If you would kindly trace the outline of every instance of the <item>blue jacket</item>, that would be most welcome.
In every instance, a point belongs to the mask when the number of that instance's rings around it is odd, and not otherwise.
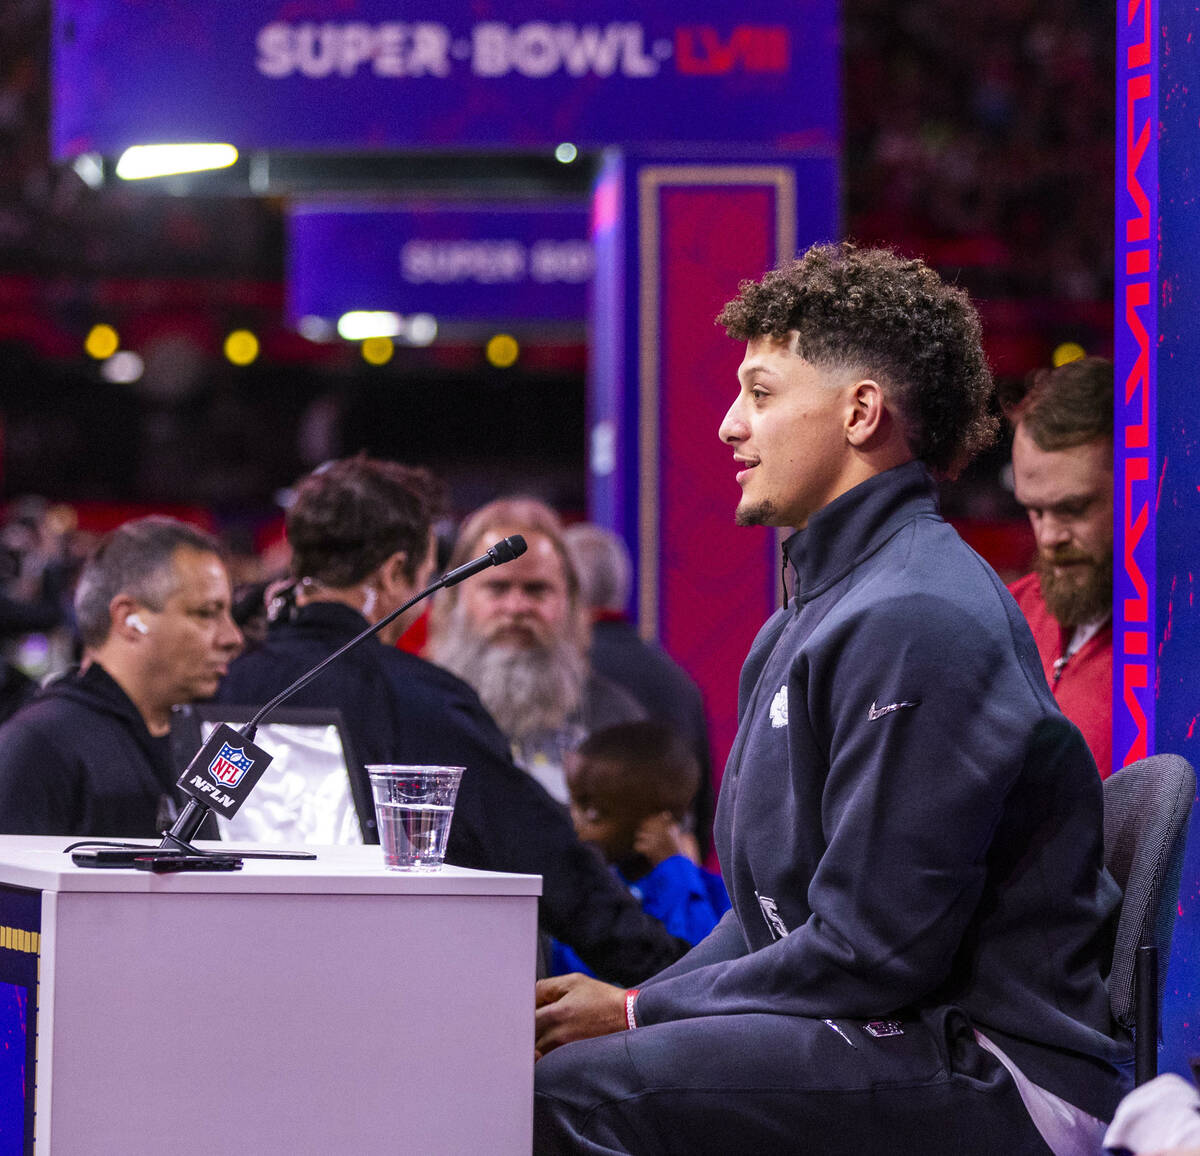
[[[1104,984],[1119,889],[1102,867],[1102,797],[1094,763],[1078,730],[1060,713],[1045,681],[1029,627],[997,576],[941,519],[926,470],[913,462],[872,478],[833,501],[784,545],[797,582],[795,597],[761,629],[741,674],[738,730],[722,785],[714,836],[734,908],[701,945],[642,988],[635,1014],[642,1023],[713,1014],[765,1012],[817,1017],[877,1018],[957,1004],[1040,1085],[1098,1116],[1110,1114],[1125,1085],[1115,1066],[1129,1059],[1128,1040],[1116,1037]]]
[[[731,904],[721,877],[708,871],[681,855],[674,855],[663,861],[634,882],[630,882],[614,867],[614,871],[641,904],[644,911],[662,922],[670,933],[694,945],[709,933]],[[593,974],[576,953],[557,941],[553,946],[550,974],[563,974],[576,971]]]

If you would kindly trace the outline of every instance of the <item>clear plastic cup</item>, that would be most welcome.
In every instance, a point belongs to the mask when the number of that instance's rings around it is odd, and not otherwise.
[[[439,870],[443,864],[458,788],[464,768],[444,766],[378,764],[366,766],[371,784],[379,835],[387,868],[415,871]]]

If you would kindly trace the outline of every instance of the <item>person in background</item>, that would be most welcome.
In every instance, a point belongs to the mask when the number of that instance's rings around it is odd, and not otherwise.
[[[1066,1138],[1093,1152],[1127,1084],[1120,1068],[1132,1058],[1129,1037],[1113,1023],[1104,981],[1120,891],[1103,867],[1102,787],[1083,738],[1050,695],[1027,624],[1002,582],[939,515],[934,475],[952,477],[996,435],[992,385],[974,306],[921,262],[851,245],[817,245],[756,281],[745,281],[717,319],[745,348],[736,394],[721,424],[740,525],[789,528],[784,550],[794,595],[761,628],[740,676],[738,733],[722,781],[714,838],[733,906],[710,935],[667,970],[625,991],[582,975],[548,977],[537,984],[534,1150],[539,1153],[916,1152],[931,1156],[1042,1156]]]
[[[479,579],[438,593],[431,617],[429,655],[472,685],[510,743],[515,761],[564,806],[568,800],[564,767],[565,756],[595,729],[645,717],[645,711],[629,693],[592,669],[588,659],[590,620],[556,512],[532,497],[495,500],[467,517],[460,528],[448,565],[454,569],[498,540],[519,533],[527,541],[527,553],[508,565],[485,572]]]
[[[8,717],[35,693],[40,683],[62,674],[80,658],[71,608],[71,595],[87,550],[82,551],[75,512],[69,505],[49,503],[41,497],[29,496],[11,503],[0,531],[0,653],[3,657],[3,677],[0,681],[0,721]]]
[[[1031,627],[1046,677],[1063,712],[1081,729],[1103,778],[1113,770],[1112,733],[1113,388],[1113,364],[1104,358],[1087,357],[1032,374],[1024,397],[1007,411],[1014,426],[1012,462],[1015,497],[1027,512],[1036,539],[1037,551],[1035,570],[1009,587]]]
[[[646,915],[593,851],[578,840],[564,809],[512,762],[507,743],[473,690],[453,673],[393,645],[420,610],[419,605],[341,657],[288,701],[291,706],[338,707],[352,738],[367,798],[365,764],[439,764],[465,767],[449,836],[446,862],[463,867],[542,875],[539,921],[545,933],[571,945],[598,974],[634,982],[678,957],[687,946]],[[324,465],[298,482],[285,527],[292,550],[293,606],[270,623],[265,641],[234,662],[218,694],[222,702],[258,707],[367,628],[379,622],[430,582],[435,558],[434,524],[444,505],[444,488],[430,472],[360,455]],[[466,587],[495,571],[464,581]]]
[[[710,850],[713,808],[712,757],[703,695],[692,677],[660,647],[642,638],[627,616],[631,582],[631,558],[622,537],[592,522],[568,525],[563,536],[579,577],[582,597],[591,615],[591,644],[588,652],[593,671],[624,687],[645,708],[649,717],[667,724],[687,740],[700,769],[699,789],[685,819],[685,830],[695,837],[701,858]]]
[[[693,945],[709,933],[730,905],[721,877],[695,863],[692,844],[680,825],[690,812],[700,780],[699,766],[687,743],[669,727],[651,720],[609,727],[591,734],[566,761],[571,817],[580,838],[596,847],[649,914],[663,922],[668,931]],[[556,945],[551,972],[589,971],[569,948]]]
[[[75,593],[75,614],[84,649],[80,668],[53,682],[0,727],[0,831],[10,834],[56,834],[90,836],[154,836],[173,823],[177,815],[176,771],[170,756],[170,719],[173,706],[210,698],[243,642],[231,615],[231,589],[219,544],[206,533],[170,518],[154,516],[125,523],[105,537],[82,570]]]

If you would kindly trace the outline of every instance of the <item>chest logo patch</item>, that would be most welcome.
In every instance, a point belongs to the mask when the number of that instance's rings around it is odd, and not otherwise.
[[[788,723],[788,699],[787,688],[786,684],[781,687],[772,700],[769,713],[771,726],[776,729],[785,727]]]

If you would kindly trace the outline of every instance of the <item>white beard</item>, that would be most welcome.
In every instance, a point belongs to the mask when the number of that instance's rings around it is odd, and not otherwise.
[[[538,734],[561,729],[579,708],[588,672],[587,656],[571,642],[560,637],[546,646],[516,647],[506,643],[492,643],[471,633],[456,605],[443,636],[430,647],[434,660],[472,685],[501,730],[514,743]]]

